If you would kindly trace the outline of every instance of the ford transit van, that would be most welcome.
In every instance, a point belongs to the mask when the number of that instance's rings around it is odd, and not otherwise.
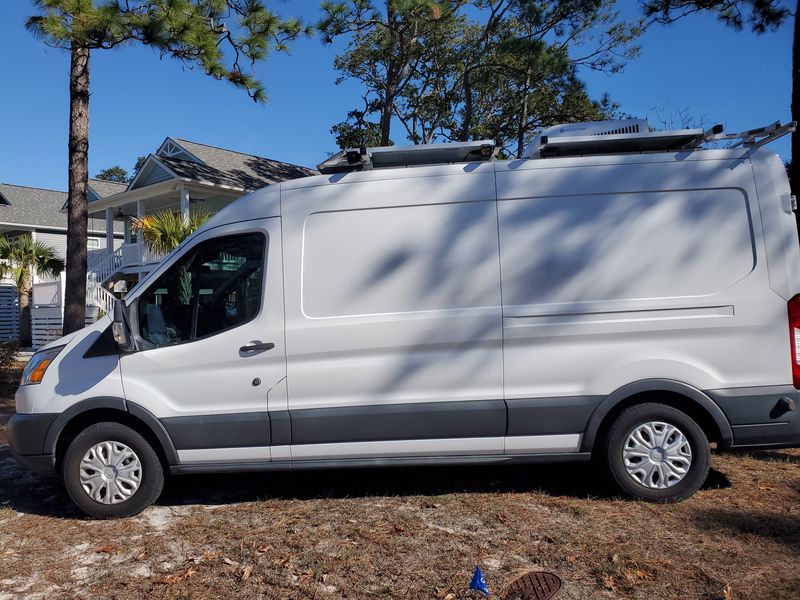
[[[472,463],[528,463],[598,459],[625,494],[651,501],[678,501],[698,491],[708,474],[711,443],[719,450],[800,446],[800,250],[793,203],[783,162],[761,144],[786,128],[739,135],[736,148],[704,149],[703,144],[726,134],[699,131],[659,132],[611,123],[603,131],[558,129],[540,137],[525,160],[495,160],[491,142],[346,151],[323,163],[319,175],[272,185],[243,197],[216,214],[131,291],[110,316],[38,350],[25,369],[8,429],[11,450],[20,462],[37,471],[59,474],[77,507],[96,518],[135,515],[157,499],[168,474]]]

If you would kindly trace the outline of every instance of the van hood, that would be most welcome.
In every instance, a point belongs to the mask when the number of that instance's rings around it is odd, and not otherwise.
[[[82,339],[91,332],[99,329],[101,330],[106,328],[110,324],[111,320],[110,316],[106,315],[99,319],[94,323],[89,325],[84,328],[50,342],[38,349],[37,352],[51,348],[68,345],[74,341]]]

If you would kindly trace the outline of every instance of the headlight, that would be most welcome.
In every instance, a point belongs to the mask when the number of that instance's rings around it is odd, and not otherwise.
[[[64,347],[63,345],[38,352],[33,355],[24,369],[22,376],[21,385],[39,384],[42,380],[48,367]]]

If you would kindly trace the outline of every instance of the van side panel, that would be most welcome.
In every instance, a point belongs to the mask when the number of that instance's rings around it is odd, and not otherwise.
[[[750,165],[743,152],[742,159],[707,160],[699,154],[667,156],[660,162],[635,162],[621,157],[618,164],[586,165],[586,159],[557,159],[497,164],[497,177],[505,346],[505,390],[510,415],[527,413],[522,408],[533,397],[560,409],[561,399],[567,400],[573,414],[629,383],[649,379],[673,379],[702,390],[791,383],[785,301],[770,289],[760,214]],[[512,424],[518,435],[539,433],[540,426],[534,421]]]
[[[337,184],[282,192],[288,362],[288,389],[294,459],[329,458],[377,453],[376,444],[388,443],[386,452],[402,455],[417,450],[391,444],[393,440],[432,440],[424,446],[449,452],[448,438],[485,438],[492,452],[502,453],[502,437],[505,433],[505,406],[502,396],[502,337],[499,260],[493,166],[453,166],[448,168],[399,170],[395,179],[353,182],[345,175]]]
[[[773,290],[787,300],[800,292],[800,245],[798,238],[797,222],[791,203],[791,193],[784,165],[778,156],[765,149],[753,152],[752,163],[763,227],[770,281]]]

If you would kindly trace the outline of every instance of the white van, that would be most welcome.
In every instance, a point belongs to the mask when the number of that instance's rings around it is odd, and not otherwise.
[[[9,428],[9,444],[19,461],[37,471],[59,472],[73,501],[89,516],[133,516],[158,498],[166,474],[436,464],[603,460],[623,492],[650,501],[685,499],[702,485],[709,469],[709,442],[723,449],[800,446],[800,246],[786,172],[780,158],[759,146],[792,127],[773,127],[737,136],[701,131],[649,132],[645,124],[606,123],[557,128],[538,139],[526,160],[494,160],[491,142],[345,151],[322,164],[320,175],[273,185],[241,198],[212,218],[119,303],[115,315],[40,349],[26,367]],[[737,137],[734,149],[701,149],[703,142]]]

